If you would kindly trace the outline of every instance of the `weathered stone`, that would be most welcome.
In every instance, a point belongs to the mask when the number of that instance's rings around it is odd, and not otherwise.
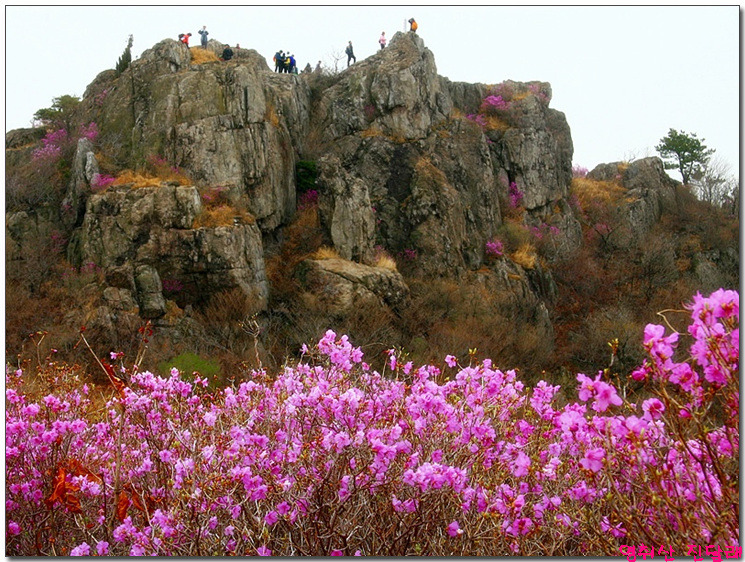
[[[403,304],[409,295],[409,290],[402,277],[397,271],[378,267],[369,266],[342,259],[309,259],[304,261],[297,267],[296,276],[300,279],[303,289],[310,291],[329,307],[334,314],[347,314],[356,307],[371,303],[390,306],[395,309]]]
[[[177,166],[200,186],[224,186],[229,188],[233,202],[245,205],[264,229],[271,230],[288,220],[295,208],[294,172],[295,156],[292,145],[305,136],[309,109],[308,85],[294,77],[273,75],[263,58],[254,51],[246,51],[239,61],[191,64],[189,50],[172,40],[164,40],[146,52],[106,88],[106,95],[97,102],[87,98],[86,106],[91,114],[96,114],[101,135],[116,150],[115,159],[131,163],[133,168],[148,156],[158,155]]]
[[[140,315],[146,319],[157,319],[166,314],[166,303],[162,293],[162,284],[160,278],[156,269],[149,265],[140,265],[135,270],[134,278],[137,291],[137,299],[140,309]]]
[[[91,185],[97,181],[100,175],[98,164],[91,141],[86,138],[80,138],[78,142],[72,165],[71,175],[66,194],[62,202],[62,209],[61,218],[67,229],[79,225],[83,217],[88,196],[91,192]]]
[[[130,290],[113,287],[106,287],[103,292],[103,300],[110,309],[129,311],[137,306],[134,298]]]
[[[628,163],[620,162],[601,164],[587,174],[587,178],[599,181],[608,181],[620,184],[627,192],[624,205],[620,209],[626,215],[627,231],[617,231],[625,239],[616,241],[624,245],[640,239],[659,221],[663,211],[674,211],[677,207],[677,203],[675,190],[678,183],[665,173],[661,159],[657,157],[650,157]]]
[[[201,210],[201,201],[195,187],[164,185],[158,188],[120,189],[92,195],[89,199],[86,215],[73,248],[77,254],[70,260],[77,264],[92,262],[105,269],[108,285],[130,290],[134,282],[144,317],[154,317],[161,303],[156,299],[146,312],[140,296],[142,290],[137,281],[139,268],[146,265],[159,273],[161,279],[173,280],[184,286],[184,290],[178,297],[181,305],[204,301],[210,294],[236,287],[256,298],[261,309],[266,305],[268,286],[264,268],[261,233],[255,224],[193,229],[194,220]]]

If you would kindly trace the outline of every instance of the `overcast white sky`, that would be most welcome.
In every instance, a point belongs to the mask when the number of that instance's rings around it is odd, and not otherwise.
[[[198,44],[197,30],[206,25],[212,39],[257,50],[269,61],[277,49],[293,51],[302,69],[306,63],[329,62],[352,39],[358,60],[374,53],[381,30],[389,37],[404,28],[404,21],[414,16],[420,25],[419,34],[434,55],[439,74],[452,80],[493,84],[509,79],[550,81],[553,91],[552,107],[566,113],[574,144],[574,163],[592,169],[596,164],[656,155],[654,147],[670,128],[698,134],[738,175],[740,150],[739,137],[739,30],[740,6],[463,6],[196,6],[5,6],[5,87],[6,130],[29,126],[34,111],[51,105],[52,98],[65,94],[80,95],[99,72],[114,67],[131,33],[134,37],[133,58],[163,39],[189,31],[193,33],[192,44]]]

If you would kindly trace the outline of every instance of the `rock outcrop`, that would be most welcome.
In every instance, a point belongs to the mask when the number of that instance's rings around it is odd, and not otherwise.
[[[193,64],[189,49],[169,38],[147,50],[121,74],[105,70],[89,86],[80,105],[83,123],[96,122],[100,134],[95,146],[86,138],[79,141],[58,209],[30,209],[6,215],[6,264],[21,264],[34,241],[61,232],[68,241],[67,258],[75,267],[92,262],[104,270],[105,287],[97,317],[106,328],[120,312],[160,320],[175,303],[182,308],[201,304],[218,292],[236,289],[255,303],[255,309],[266,308],[271,291],[264,264],[268,253],[281,244],[297,210],[296,163],[311,160],[317,173],[318,214],[325,238],[340,257],[336,259],[298,259],[289,276],[336,315],[370,305],[396,310],[408,305],[409,290],[401,273],[373,265],[379,249],[406,259],[407,274],[421,278],[460,278],[502,298],[504,308],[532,325],[535,336],[549,348],[554,336],[547,307],[557,294],[547,263],[520,266],[507,255],[494,259],[486,254],[486,244],[510,229],[550,229],[553,235],[546,261],[571,256],[582,244],[582,229],[568,200],[572,176],[573,139],[564,114],[550,107],[551,86],[544,82],[503,82],[499,87],[453,82],[438,75],[433,53],[415,33],[397,33],[386,48],[333,76],[275,74],[258,52],[240,48],[232,61]],[[658,222],[663,212],[676,209],[676,189],[657,158],[598,166],[588,178],[619,181],[625,191],[619,210],[627,219],[627,239],[640,238]],[[153,157],[181,171],[190,181],[166,181],[155,187],[138,187],[134,184],[103,187],[98,182],[105,170],[140,170]],[[23,159],[41,134],[35,128],[6,134],[6,159],[11,165]],[[200,226],[211,190],[220,191],[229,220],[208,228]],[[694,266],[697,276],[717,284],[717,265],[735,259],[726,253],[700,255]],[[484,103],[491,95],[496,113],[484,116]],[[521,196],[519,212],[507,207],[516,192]],[[224,45],[211,40],[208,48],[219,53]]]
[[[599,165],[586,175],[590,179],[601,181],[614,181],[620,184],[626,192],[624,205],[619,208],[624,213],[628,230],[618,233],[625,238],[620,243],[628,243],[634,240],[639,240],[658,222],[664,211],[673,212],[677,207],[675,188],[678,183],[666,174],[661,159],[657,157],[648,157],[628,163],[617,162]]]
[[[163,185],[159,187],[131,189],[124,187],[92,195],[88,199],[85,217],[70,246],[69,254],[72,264],[94,263],[105,270],[110,284],[125,290],[133,290],[144,318],[157,318],[166,313],[162,281],[166,279],[179,288],[170,296],[182,306],[198,303],[223,290],[238,288],[257,301],[259,309],[266,304],[268,293],[260,231],[255,224],[240,224],[211,228],[193,228],[194,222],[202,209],[199,193],[194,186]]]
[[[405,304],[409,290],[401,274],[394,270],[385,268],[365,265],[342,259],[330,258],[332,259],[309,259],[302,262],[297,269],[296,274],[303,290],[312,292],[333,314],[340,315],[348,314],[355,308],[363,307],[367,305],[388,306],[395,310]]]

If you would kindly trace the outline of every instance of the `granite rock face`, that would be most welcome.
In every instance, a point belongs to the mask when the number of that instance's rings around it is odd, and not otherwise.
[[[438,75],[434,55],[415,33],[397,33],[384,49],[336,74],[275,74],[259,52],[237,48],[234,60],[195,64],[189,49],[169,38],[148,49],[120,75],[110,69],[99,74],[86,91],[80,105],[82,123],[96,122],[100,133],[95,145],[83,138],[78,143],[60,209],[28,210],[6,215],[6,258],[8,264],[21,263],[35,240],[60,230],[69,241],[66,258],[75,266],[93,262],[105,271],[104,300],[109,311],[138,311],[143,318],[158,319],[167,313],[169,299],[182,307],[197,304],[222,291],[236,289],[265,308],[271,289],[265,270],[268,242],[280,243],[294,217],[300,195],[295,169],[299,161],[312,161],[317,171],[318,211],[324,235],[341,258],[337,260],[301,260],[293,274],[307,290],[322,287],[328,305],[341,314],[362,303],[374,303],[394,309],[405,305],[409,289],[400,273],[373,266],[379,250],[407,261],[408,272],[423,278],[448,277],[478,283],[490,292],[502,294],[516,314],[528,315],[541,338],[554,338],[546,307],[556,292],[549,268],[523,268],[509,258],[488,259],[484,247],[508,225],[511,185],[522,195],[519,227],[551,228],[555,233],[554,258],[571,256],[582,244],[582,230],[568,199],[572,176],[573,139],[564,114],[550,107],[552,86],[544,82],[503,82],[498,87],[454,82]],[[675,184],[665,173],[658,158],[635,161],[623,169],[621,182],[627,194],[623,208],[632,238],[648,232],[664,212],[676,207]],[[190,183],[167,181],[154,188],[124,185],[96,188],[104,168],[139,170],[154,156],[181,170]],[[207,211],[206,193],[219,188],[236,220],[231,224],[201,228],[199,220]],[[29,146],[41,139],[38,129],[6,133],[6,163],[28,158]],[[729,255],[701,255],[696,272],[715,283],[717,264],[732,261]],[[601,180],[615,179],[621,169],[617,163],[598,166],[588,177]],[[474,118],[490,95],[498,112],[483,123]],[[218,54],[224,45],[211,40],[208,48]]]
[[[662,160],[657,157],[648,157],[627,164],[619,162],[599,165],[587,174],[587,178],[599,181],[617,181],[625,191],[626,204],[619,209],[625,216],[627,230],[624,234],[629,241],[641,239],[657,223],[664,212],[674,211],[677,207],[675,190],[677,182],[669,177],[664,171]]]
[[[169,281],[171,297],[183,306],[200,302],[213,293],[236,288],[259,303],[259,309],[265,305],[268,293],[260,231],[255,224],[240,224],[210,228],[193,228],[194,221],[202,210],[200,197],[195,187],[163,185],[159,187],[131,189],[125,187],[91,195],[88,200],[84,219],[68,252],[72,264],[95,263],[105,271],[110,285],[133,290],[144,318],[157,318],[165,314],[164,280]]]
[[[333,259],[309,259],[301,262],[296,274],[304,290],[313,292],[328,308],[332,314],[347,314],[355,308],[371,304],[381,306],[387,306],[396,309],[404,305],[409,294],[409,290],[400,273],[390,269],[360,264],[348,260],[332,258]]]

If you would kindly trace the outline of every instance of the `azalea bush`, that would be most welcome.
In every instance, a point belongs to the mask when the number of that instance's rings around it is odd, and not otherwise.
[[[615,556],[642,542],[686,552],[687,545],[731,545],[739,542],[739,293],[719,290],[707,298],[697,294],[688,310],[692,319],[687,334],[670,333],[662,326],[648,325],[643,336],[648,359],[629,377],[616,377],[608,370],[591,375],[577,374],[577,400],[568,400],[568,390],[544,381],[526,388],[515,371],[498,369],[491,361],[447,356],[441,365],[416,366],[391,349],[383,373],[373,370],[348,339],[329,330],[314,348],[303,347],[301,360],[274,375],[259,369],[227,388],[211,390],[207,378],[174,369],[167,378],[141,371],[116,352],[100,363],[113,387],[104,395],[85,384],[75,368],[51,363],[36,375],[9,366],[6,370],[6,555],[419,555]],[[687,354],[676,348],[683,337],[689,342]]]

